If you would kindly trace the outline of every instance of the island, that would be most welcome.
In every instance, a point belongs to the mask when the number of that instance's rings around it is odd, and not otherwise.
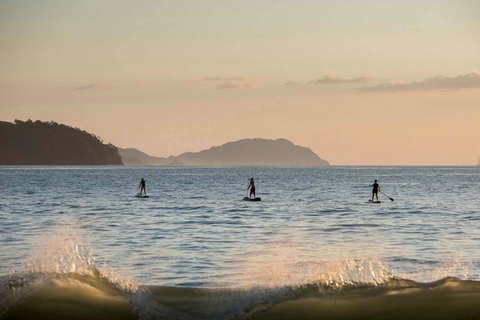
[[[275,140],[256,138],[254,139],[245,139],[228,143],[198,152],[187,152],[176,156],[164,157],[154,157],[133,148],[123,149],[119,147],[119,151],[125,165],[138,166],[138,165],[151,166],[183,165],[192,166],[310,166],[329,166],[329,162],[321,158],[310,149],[305,147],[299,146],[286,139],[277,139]]]
[[[122,160],[117,148],[111,144],[106,144],[98,137],[83,130],[54,122],[30,121],[32,120],[25,121],[15,120],[14,123],[8,122],[0,121],[0,165],[123,165]]]
[[[140,166],[309,166],[330,166],[328,162],[317,155],[311,149],[297,145],[284,138],[274,140],[257,138],[253,139],[244,139],[227,143],[197,152],[186,152],[177,156],[163,157],[151,156],[134,148],[121,149],[111,144],[105,144],[101,138],[84,130],[51,121],[24,121],[16,120],[12,123],[0,120],[0,165],[117,165]]]

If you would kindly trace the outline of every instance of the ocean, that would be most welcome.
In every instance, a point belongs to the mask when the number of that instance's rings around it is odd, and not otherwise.
[[[335,167],[301,168],[285,167],[53,167],[27,166],[23,167],[0,167],[0,317],[7,319],[460,319],[480,319],[480,170],[476,167]],[[248,179],[254,177],[260,202],[241,201],[247,195]],[[379,194],[382,204],[368,203],[375,178],[386,195]],[[141,178],[145,179],[148,199],[135,198]]]

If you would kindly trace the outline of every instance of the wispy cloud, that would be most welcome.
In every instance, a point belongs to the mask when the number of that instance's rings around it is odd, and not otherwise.
[[[224,82],[224,83],[220,85],[215,87],[216,89],[221,90],[234,89],[240,87],[239,85],[231,82]]]
[[[468,74],[455,77],[438,76],[418,82],[412,82],[408,83],[402,80],[397,80],[392,83],[384,83],[374,86],[360,88],[361,91],[372,92],[387,92],[410,91],[419,91],[442,90],[458,90],[465,89],[480,88],[480,72],[476,71]]]
[[[200,81],[242,81],[246,79],[245,77],[204,77],[200,79],[198,80]]]
[[[108,84],[92,83],[92,84],[85,85],[83,86],[75,87],[71,90],[77,91],[88,90],[94,90],[101,91],[110,90],[114,87],[113,86]]]
[[[366,82],[370,79],[370,75],[366,74],[366,73],[360,76],[360,77],[349,79],[341,78],[336,74],[331,73],[333,74],[328,74],[321,77],[316,80],[310,81],[310,83],[321,84],[332,84],[353,83]]]
[[[285,83],[285,85],[290,86],[296,86],[300,84],[297,82],[291,81],[289,81]]]
[[[134,85],[133,86],[134,89],[139,92],[144,92],[157,91],[164,87],[164,84],[159,82],[141,82],[143,83],[138,83]]]
[[[250,78],[237,76],[227,77],[218,77],[215,76],[211,77],[204,77],[197,80],[197,81],[214,83],[217,82],[222,84],[217,84],[212,88],[219,90],[224,90],[240,88],[251,87],[251,81],[254,79]]]

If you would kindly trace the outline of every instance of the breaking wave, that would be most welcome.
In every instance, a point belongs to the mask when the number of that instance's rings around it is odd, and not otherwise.
[[[418,282],[395,276],[379,260],[363,259],[324,262],[261,264],[253,259],[242,267],[244,271],[238,275],[241,285],[232,287],[191,288],[139,285],[133,281],[127,280],[105,266],[98,267],[93,253],[73,231],[41,243],[31,259],[25,265],[24,270],[0,277],[0,317],[6,319],[258,319],[453,319],[477,319],[480,312],[480,282],[450,277],[428,282]]]

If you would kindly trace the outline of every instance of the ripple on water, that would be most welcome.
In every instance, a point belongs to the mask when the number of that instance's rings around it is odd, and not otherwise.
[[[108,261],[109,267],[123,271],[126,276],[146,284],[190,285],[215,284],[239,285],[238,276],[246,265],[258,269],[265,267],[265,275],[275,274],[279,276],[304,272],[295,269],[295,265],[309,265],[313,274],[320,272],[314,262],[366,257],[384,260],[396,272],[412,277],[432,275],[449,259],[480,261],[478,228],[480,201],[480,173],[467,168],[347,167],[315,168],[130,168],[50,168],[44,169],[0,168],[0,181],[16,181],[15,186],[0,185],[0,191],[5,196],[0,201],[0,240],[15,246],[15,256],[0,250],[0,271],[4,274],[22,263],[19,257],[29,256],[39,237],[47,237],[56,230],[69,227],[84,230],[86,239],[99,259]],[[383,191],[396,199],[374,207],[365,202],[371,197],[370,185],[374,178],[378,178]],[[247,203],[243,201],[246,178],[256,177],[262,203]],[[141,177],[146,177],[151,198],[145,201],[134,198],[132,192]],[[468,277],[479,277],[478,263],[473,265]],[[461,187],[462,195],[445,192],[445,184],[457,190]],[[462,276],[460,271],[449,269],[447,275]],[[283,265],[284,260],[294,265]],[[164,181],[169,181],[165,191]]]

